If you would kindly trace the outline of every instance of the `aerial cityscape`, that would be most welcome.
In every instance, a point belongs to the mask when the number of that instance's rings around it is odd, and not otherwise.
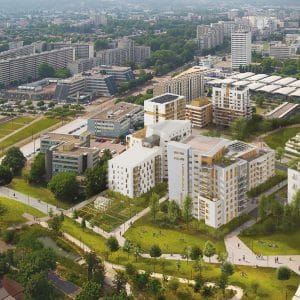
[[[300,298],[300,0],[197,0],[158,1],[154,0],[0,0],[0,300],[131,300],[191,300],[195,299],[222,300],[296,300]]]

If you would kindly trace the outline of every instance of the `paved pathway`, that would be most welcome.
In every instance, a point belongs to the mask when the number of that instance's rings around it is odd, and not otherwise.
[[[48,214],[50,209],[52,209],[53,213],[56,214],[60,214],[62,210],[53,205],[49,204],[38,199],[37,199],[16,191],[7,187],[0,187],[0,195],[14,200],[30,206],[46,214]]]

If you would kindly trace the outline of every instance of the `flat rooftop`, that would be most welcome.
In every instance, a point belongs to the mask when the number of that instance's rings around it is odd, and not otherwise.
[[[284,102],[284,103],[277,107],[266,115],[267,117],[272,118],[280,118],[284,117],[287,113],[297,108],[299,105],[294,103]]]
[[[238,80],[241,80],[249,77],[254,75],[256,74],[251,72],[248,72],[244,73],[239,73],[231,77]]]
[[[73,147],[72,143],[67,143],[60,145],[54,149],[54,152],[57,153],[65,153],[65,154],[70,156],[73,155],[77,156],[78,155],[82,155],[86,153],[92,153],[99,152],[99,149],[95,148],[85,147],[76,146],[75,144]]]
[[[197,150],[203,155],[212,156],[214,155],[225,147],[230,142],[227,140],[222,138],[208,137],[199,135],[199,136],[192,135],[183,140],[184,145],[185,144],[190,145],[193,149]]]
[[[45,139],[49,140],[53,140],[59,142],[78,142],[80,136],[76,135],[64,134],[49,132],[51,133],[46,133],[41,135],[41,139],[45,140]]]
[[[196,73],[200,73],[204,71],[206,69],[203,67],[199,66],[195,66],[193,67],[188,69],[180,73],[173,77],[174,78],[180,78],[180,77]]]
[[[168,93],[161,95],[145,101],[150,102],[161,104],[163,104],[174,101],[175,100],[182,97],[182,96],[174,94]]]
[[[142,110],[143,108],[142,106],[130,103],[122,102],[120,102],[116,104],[111,108],[105,110],[92,116],[90,119],[105,120],[116,120],[123,117],[127,117],[125,116],[136,112],[138,110]]]

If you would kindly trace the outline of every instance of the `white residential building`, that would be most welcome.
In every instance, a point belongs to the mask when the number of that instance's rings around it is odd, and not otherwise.
[[[138,146],[129,149],[118,156],[115,157],[109,161],[108,174],[108,183],[109,189],[120,193],[131,198],[137,197],[147,192],[156,185],[162,181],[161,166],[162,151],[160,147],[147,148],[147,147]]]
[[[299,190],[300,192],[300,162],[298,162],[298,166],[297,164],[294,168],[289,168],[288,171],[288,203],[290,203],[292,202],[294,197]]]
[[[198,219],[204,219],[207,225],[217,228],[229,222],[234,218],[251,209],[252,205],[248,202],[247,191],[265,181],[275,174],[275,152],[259,149],[245,143],[237,141],[231,141],[220,138],[214,138],[202,136],[190,136],[181,142],[173,142],[168,143],[168,167],[169,189],[169,198],[176,201],[181,206],[186,196],[191,196],[193,203],[193,216]],[[258,178],[253,178],[257,173],[259,174]],[[261,169],[266,167],[266,171]]]
[[[235,119],[239,118],[252,119],[252,110],[251,105],[249,88],[242,86],[233,86],[229,84],[223,84],[220,86],[213,87],[212,101],[213,109],[213,122],[218,125],[223,126],[230,126]]]
[[[186,101],[184,97],[185,96],[181,96],[169,93],[165,93],[167,94],[160,95],[145,101],[144,104],[144,122],[145,126],[157,123],[166,120],[185,120],[185,111]]]
[[[245,66],[251,64],[252,60],[251,53],[251,32],[241,31],[236,32],[232,33],[231,38],[231,49],[232,63],[232,67],[233,69],[237,69],[241,66]]]

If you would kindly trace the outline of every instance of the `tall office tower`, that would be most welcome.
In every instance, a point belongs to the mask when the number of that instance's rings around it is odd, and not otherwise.
[[[232,63],[232,67],[233,69],[237,69],[241,66],[245,66],[251,64],[252,59],[251,54],[251,32],[241,31],[236,32],[232,33],[231,38],[231,49]]]
[[[185,120],[185,110],[186,102],[185,97],[173,94],[168,93],[149,99],[144,102],[144,122],[145,126],[155,124],[162,121],[169,120]]]
[[[225,126],[230,126],[235,119],[239,118],[252,119],[252,113],[250,97],[249,88],[245,87],[240,87],[228,85],[225,84],[220,87],[213,87],[212,103],[213,105],[213,121],[216,125]]]
[[[154,86],[154,97],[165,93],[170,93],[179,95],[184,96],[187,102],[188,103],[203,96],[204,92],[204,80],[203,69],[200,67],[195,66],[195,67],[189,69],[185,71],[170,79],[163,81],[159,83]]]

